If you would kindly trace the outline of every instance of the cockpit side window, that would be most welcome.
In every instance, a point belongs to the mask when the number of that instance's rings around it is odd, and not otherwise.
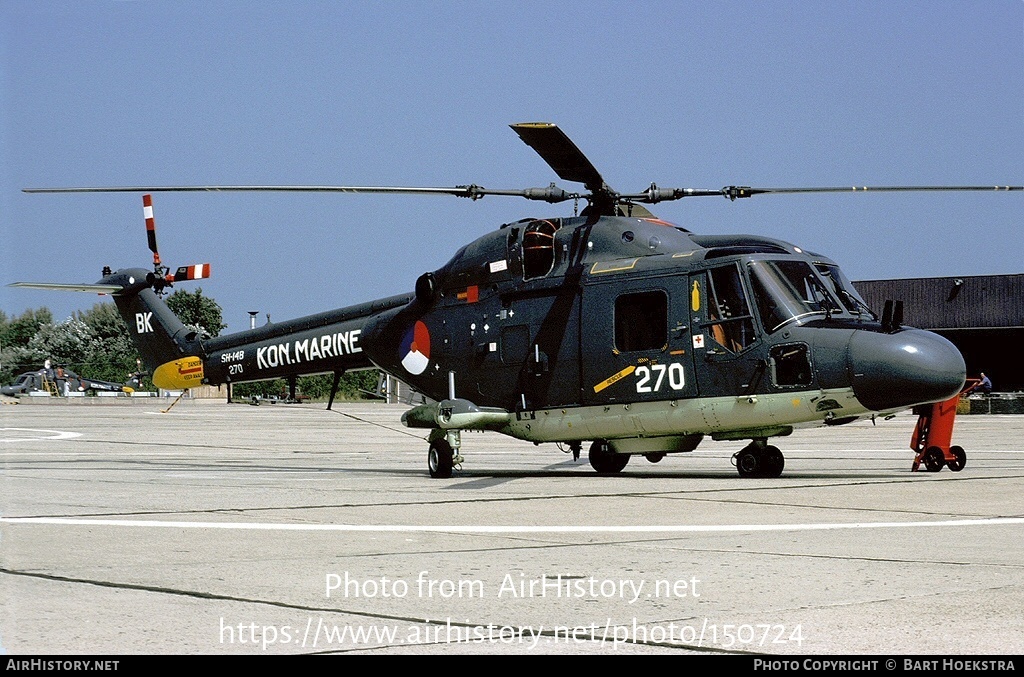
[[[746,294],[741,281],[738,269],[734,264],[710,270],[708,288],[708,318],[711,323],[708,328],[713,339],[720,345],[734,353],[742,352],[757,339]]]
[[[875,316],[863,299],[858,293],[853,285],[836,265],[816,261],[815,267],[824,279],[831,285],[831,289],[840,300],[844,307],[852,314],[860,315],[863,311],[870,315]]]

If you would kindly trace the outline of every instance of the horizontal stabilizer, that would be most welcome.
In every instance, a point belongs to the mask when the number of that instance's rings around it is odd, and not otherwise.
[[[122,290],[121,285],[101,284],[76,284],[54,283],[39,283],[18,282],[7,285],[13,287],[60,291],[72,291],[105,294],[113,293]]]

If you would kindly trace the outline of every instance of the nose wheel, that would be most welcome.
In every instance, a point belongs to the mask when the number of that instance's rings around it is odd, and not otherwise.
[[[740,476],[746,478],[760,478],[779,477],[782,473],[785,463],[784,455],[777,447],[769,445],[764,441],[755,440],[749,445],[738,452],[733,457],[733,462]]]
[[[443,439],[433,441],[430,445],[428,453],[428,467],[429,473],[432,478],[450,478],[453,470],[453,460],[454,456],[452,447]]]
[[[622,471],[629,461],[629,455],[616,453],[612,451],[607,440],[595,440],[591,446],[589,451],[588,458],[594,470],[603,474],[613,474]]]
[[[443,431],[439,430],[433,430],[429,438],[428,463],[428,470],[430,477],[445,479],[451,477],[454,468],[462,463],[463,459],[459,452],[461,444],[461,437],[458,430]]]

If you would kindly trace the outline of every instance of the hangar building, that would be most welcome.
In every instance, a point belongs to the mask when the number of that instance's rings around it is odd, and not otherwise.
[[[957,346],[965,358],[968,377],[977,377],[982,371],[992,380],[994,392],[1024,391],[1024,274],[877,280],[855,282],[854,286],[875,312],[880,312],[887,300],[902,300],[904,305],[904,324],[933,331],[947,338]]]

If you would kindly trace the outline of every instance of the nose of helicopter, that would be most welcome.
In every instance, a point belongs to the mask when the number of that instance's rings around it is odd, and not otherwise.
[[[850,343],[849,354],[855,396],[865,406],[874,411],[896,410],[920,404],[945,400],[960,392],[965,381],[966,367],[962,355],[952,343],[937,334],[917,329],[910,329],[891,334],[862,331],[855,332]]]

